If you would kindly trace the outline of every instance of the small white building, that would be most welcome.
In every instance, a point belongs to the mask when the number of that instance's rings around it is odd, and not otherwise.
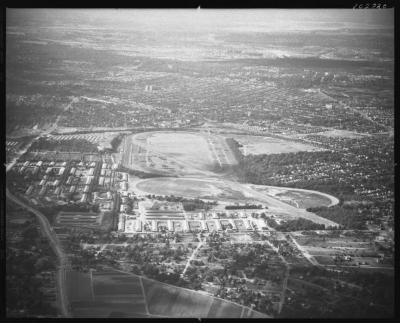
[[[87,194],[83,194],[80,201],[81,203],[85,203],[87,200]]]
[[[30,195],[31,194],[33,190],[33,187],[34,186],[30,185],[25,193],[25,195]]]
[[[120,212],[126,213],[125,212],[127,211],[128,207],[126,204],[121,204],[120,207]]]
[[[40,196],[44,195],[46,192],[46,186],[43,186],[39,193]]]
[[[135,227],[135,231],[137,232],[141,232],[142,230],[142,221],[138,219],[137,218],[135,225],[136,223]]]
[[[125,229],[125,214],[120,214],[119,217],[118,227],[118,231],[124,231]]]

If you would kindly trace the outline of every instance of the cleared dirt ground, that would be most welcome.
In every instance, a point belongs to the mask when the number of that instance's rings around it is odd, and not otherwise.
[[[269,137],[256,136],[246,135],[234,135],[231,137],[243,145],[240,149],[245,156],[251,154],[255,155],[260,154],[275,154],[295,152],[304,151],[318,151],[322,149],[313,146],[293,141],[291,141]]]

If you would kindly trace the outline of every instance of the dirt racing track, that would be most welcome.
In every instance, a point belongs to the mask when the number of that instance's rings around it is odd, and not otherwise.
[[[302,217],[327,226],[336,226],[336,223],[318,216],[305,210],[310,207],[321,206],[331,206],[340,202],[335,197],[315,191],[239,183],[228,179],[227,170],[232,166],[238,163],[226,140],[229,136],[213,133],[208,130],[201,131],[158,131],[138,133],[126,137],[120,147],[119,159],[124,167],[169,177],[162,177],[143,180],[136,180],[129,185],[139,194],[171,195],[181,196],[189,198],[199,198],[241,203],[252,202],[265,203],[270,210],[285,214],[287,218],[293,218]]]

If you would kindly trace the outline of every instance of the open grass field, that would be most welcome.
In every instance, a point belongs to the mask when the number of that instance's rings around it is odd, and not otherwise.
[[[215,175],[214,171],[221,171],[225,167],[238,163],[226,142],[224,137],[204,132],[183,132],[161,131],[159,132],[148,132],[135,134],[125,138],[120,150],[122,164],[126,167],[137,170],[163,174],[178,175],[188,175],[192,174],[201,175]]]
[[[306,209],[311,207],[324,206],[328,206],[332,203],[330,199],[320,194],[290,190],[277,194],[274,196],[284,202],[288,200],[295,204],[295,206],[299,208]]]
[[[157,133],[153,133],[149,135],[146,134],[147,145],[154,151],[171,156],[182,162],[187,163],[198,169],[208,168],[214,161],[207,140],[202,136],[196,133],[164,132]]]
[[[67,272],[67,276],[66,278],[68,282],[67,287],[68,298],[71,303],[93,301],[94,297],[92,290],[91,278],[89,273],[83,273],[71,270]]]
[[[341,248],[358,249],[362,249],[373,248],[374,243],[369,240],[363,239],[352,236],[346,237],[342,236],[338,237],[327,237],[323,235],[317,236],[296,236],[296,239],[300,245],[307,247],[333,248],[339,249]]]
[[[318,151],[322,149],[314,146],[292,141],[269,137],[256,136],[246,135],[233,135],[232,137],[244,147],[239,148],[244,155],[248,155],[253,154],[253,155],[264,154],[275,154],[295,152],[304,151]]]
[[[168,195],[176,195],[191,198],[218,199],[222,201],[257,202],[270,203],[265,198],[268,194],[260,194],[258,191],[250,189],[245,185],[227,180],[199,178],[183,178],[162,177],[158,178],[154,178],[134,181],[131,185],[140,193],[145,194]],[[280,205],[286,206],[287,204],[279,202],[277,199],[273,199]]]
[[[147,315],[139,277],[131,276],[114,271],[92,272],[92,274],[86,274],[70,271],[67,277],[68,286],[71,286],[69,293],[73,316],[76,317],[107,317],[112,316],[139,317]],[[88,297],[90,291],[91,297]]]
[[[143,192],[162,195],[174,195],[192,198],[206,198],[213,199],[217,198],[224,199],[246,199],[246,196],[239,190],[237,190],[221,181],[205,180],[200,179],[170,178],[153,178],[138,182],[135,187]]]
[[[296,234],[296,240],[308,254],[312,255],[319,264],[327,266],[331,266],[335,265],[334,258],[336,256],[349,256],[352,258],[340,263],[341,266],[349,267],[350,266],[364,266],[373,269],[377,269],[388,270],[393,267],[389,264],[384,264],[377,261],[379,255],[375,248],[373,241],[366,240],[366,237],[353,235],[336,237],[330,237],[322,235],[318,236],[301,236],[300,234]]]
[[[68,295],[72,309],[73,317],[128,317],[132,318],[149,317],[193,317],[197,318],[216,317],[238,318],[243,317],[268,317],[263,314],[237,304],[215,298],[205,294],[185,289],[137,276],[113,270],[88,273],[82,273],[70,270],[67,274]]]
[[[337,129],[333,129],[335,130],[330,130],[312,134],[315,135],[319,135],[327,137],[336,138],[348,138],[352,139],[356,138],[361,138],[364,136],[366,136],[366,134],[361,134],[356,132],[345,130]]]

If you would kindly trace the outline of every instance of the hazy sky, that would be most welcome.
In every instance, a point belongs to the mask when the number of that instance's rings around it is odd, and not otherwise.
[[[163,28],[193,30],[199,29],[230,30],[257,31],[302,30],[348,28],[370,28],[393,27],[394,23],[393,14],[393,9],[379,10],[325,9],[294,9],[214,10],[209,9],[193,10],[186,9],[176,10],[169,9],[165,10],[99,9],[7,9],[7,26],[27,26],[31,25],[44,26],[53,26],[69,24],[90,25],[100,28],[108,28],[112,27],[140,29],[158,29]]]

